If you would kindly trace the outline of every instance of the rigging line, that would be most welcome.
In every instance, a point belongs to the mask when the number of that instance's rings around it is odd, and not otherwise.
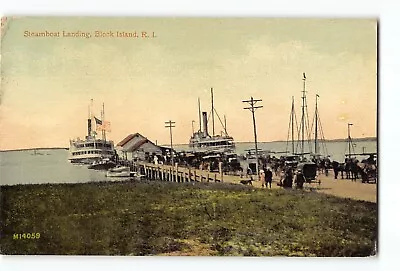
[[[208,125],[211,115],[211,109],[207,116],[207,125]]]
[[[226,128],[222,122],[222,121],[217,112],[215,108],[214,109],[214,110],[221,124],[224,129],[226,136],[227,134]]]
[[[317,116],[319,124],[321,136],[322,141],[322,145],[326,155],[329,155],[328,151],[324,134],[321,120],[319,114],[318,110],[317,112]]]
[[[314,129],[315,130],[314,128],[316,124],[315,123],[315,116],[314,114],[313,119],[311,127],[312,132],[313,130],[312,134],[314,134],[314,139],[316,136],[318,141],[318,135],[315,135]],[[315,152],[317,152],[316,149]]]
[[[293,116],[292,117],[293,113],[292,111],[294,110],[291,110],[289,121],[288,130],[287,139],[286,146],[286,150],[284,151],[288,152],[289,139],[290,137],[291,124]]]
[[[306,132],[306,114],[304,114],[306,107],[306,98],[304,95],[302,98],[303,102],[302,109],[302,114],[300,126],[299,133],[299,144],[300,142],[300,132],[301,134],[301,143],[300,148],[301,146],[301,151],[302,155],[305,151],[304,150],[304,132]]]
[[[295,127],[298,134],[297,140],[297,144],[299,141],[299,133],[300,129],[299,131],[299,125],[298,124],[296,112],[294,110],[294,116],[296,127]],[[297,150],[296,151],[297,153]]]
[[[318,143],[318,136],[320,136],[320,140],[322,145],[322,152],[323,154],[325,150],[324,149],[324,145],[323,140],[324,138],[322,128],[321,122],[319,117],[318,110],[316,110],[316,115],[315,113],[316,119],[316,125],[318,125],[319,129],[317,135],[317,145]]]
[[[298,150],[299,147],[300,149],[301,145],[301,139],[300,141],[301,135],[301,131],[302,127],[301,129],[302,124],[300,123],[298,131],[298,139],[296,147],[296,153],[300,153]]]
[[[310,129],[309,124],[309,116],[308,111],[307,100],[305,97],[305,108],[306,116],[306,120],[305,125],[306,123],[306,130],[307,140],[310,154],[312,152],[311,143]]]

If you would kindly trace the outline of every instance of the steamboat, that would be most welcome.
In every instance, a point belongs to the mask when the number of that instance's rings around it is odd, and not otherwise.
[[[113,141],[107,140],[106,137],[106,132],[110,132],[110,124],[104,120],[104,103],[101,113],[101,119],[96,118],[92,113],[92,103],[89,109],[89,116],[87,120],[88,130],[87,136],[83,139],[78,138],[76,139],[70,140],[69,156],[68,160],[72,163],[92,164],[103,160],[114,160],[116,153]],[[97,138],[97,131],[101,131],[101,138]],[[96,129],[92,129],[95,125]]]
[[[211,88],[211,107],[212,129],[212,134],[210,135],[208,131],[208,125],[207,112],[201,112],[200,101],[198,99],[199,115],[199,130],[196,132],[194,132],[193,123],[192,121],[192,130],[193,134],[189,141],[189,146],[193,152],[208,153],[223,153],[227,154],[235,152],[235,145],[233,137],[229,136],[227,132],[226,125],[226,118],[224,118],[225,123],[223,124],[216,111],[214,105],[213,88]],[[223,127],[223,130],[220,135],[215,135],[214,113],[216,114],[220,121]],[[203,130],[201,125],[203,122]]]

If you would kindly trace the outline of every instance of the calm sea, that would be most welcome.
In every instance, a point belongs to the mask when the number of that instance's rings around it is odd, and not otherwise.
[[[94,181],[103,181],[108,180],[104,171],[89,170],[85,165],[74,165],[68,162],[68,151],[64,149],[41,149],[35,154],[33,150],[19,151],[8,151],[0,152],[0,184],[5,185],[43,183],[76,183]],[[343,161],[345,153],[347,153],[348,146],[346,142],[327,142],[326,147],[332,160]],[[354,150],[356,153],[369,152],[377,152],[377,143],[373,140],[367,141],[354,141]],[[266,143],[259,143],[259,148],[263,150],[268,150],[277,152],[286,150],[287,142],[268,142]],[[236,143],[237,148],[237,152],[243,154],[248,149],[254,149],[254,143]],[[181,150],[188,150],[188,145],[180,145],[175,148]],[[369,156],[360,156],[360,158],[366,158]],[[280,157],[280,154],[275,155]]]

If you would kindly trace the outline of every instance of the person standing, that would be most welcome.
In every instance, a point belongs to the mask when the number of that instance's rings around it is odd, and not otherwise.
[[[339,163],[337,161],[333,161],[332,164],[333,169],[334,173],[334,178],[337,179],[339,171]]]
[[[303,185],[305,181],[305,178],[301,170],[299,168],[295,177],[296,188],[297,187],[299,189],[303,189]]]
[[[272,176],[273,174],[270,168],[268,167],[265,173],[265,178],[266,188],[268,187],[268,183],[271,190],[272,188]]]
[[[263,169],[261,169],[259,175],[259,181],[261,181],[261,185],[263,189],[265,184],[266,186],[265,179],[265,173]]]

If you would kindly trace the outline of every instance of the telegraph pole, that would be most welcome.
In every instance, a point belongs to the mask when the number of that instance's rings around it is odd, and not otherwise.
[[[172,128],[175,127],[175,122],[174,122],[170,120],[166,122],[165,123],[165,128],[169,128],[170,132],[170,143],[171,159],[171,163],[174,167],[174,158],[173,147],[172,132]]]
[[[213,137],[215,135],[215,131],[214,116],[214,105],[213,92],[213,88],[211,88],[211,98],[212,110],[211,114],[212,112],[212,122],[213,134],[212,133]]]
[[[292,96],[292,102],[291,117],[290,116],[291,120],[291,130],[292,146],[292,154],[296,153],[295,152],[294,143],[294,119],[295,115],[294,100],[294,96]],[[296,125],[297,127],[297,124]]]
[[[257,138],[256,125],[255,114],[254,114],[256,109],[258,108],[262,108],[264,106],[255,106],[256,103],[263,101],[260,99],[253,99],[253,97],[252,96],[250,100],[241,101],[250,105],[250,107],[243,108],[250,110],[252,113],[253,124],[254,132],[255,151],[256,161],[256,172],[257,176],[259,174],[258,165],[258,155]]]
[[[348,123],[348,146],[349,158],[351,158],[351,139],[350,130],[350,126],[354,125],[352,123]]]

